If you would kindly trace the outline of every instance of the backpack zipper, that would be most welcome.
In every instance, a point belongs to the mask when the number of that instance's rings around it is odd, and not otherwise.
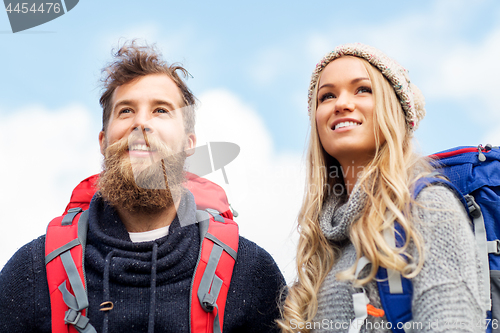
[[[486,159],[485,153],[489,152],[493,149],[497,149],[500,147],[496,146],[493,146],[490,144],[485,145],[484,148],[481,144],[476,147],[472,147],[459,149],[455,151],[446,152],[429,155],[429,158],[436,160],[438,160],[466,153],[474,152],[478,152],[478,160],[483,163]]]
[[[486,151],[486,150],[480,143],[480,146],[479,144],[477,148],[478,150],[478,159],[481,163],[482,162],[486,161],[486,157],[483,152],[482,150]]]

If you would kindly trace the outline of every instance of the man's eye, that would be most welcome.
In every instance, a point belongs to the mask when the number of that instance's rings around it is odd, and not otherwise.
[[[328,99],[332,99],[335,98],[335,95],[331,93],[327,93],[323,94],[320,98],[320,102],[322,102]]]
[[[131,109],[125,108],[127,109],[123,109],[119,111],[119,114],[124,114],[133,112],[132,111]]]
[[[157,109],[155,112],[158,113],[169,113],[169,110],[162,108]]]

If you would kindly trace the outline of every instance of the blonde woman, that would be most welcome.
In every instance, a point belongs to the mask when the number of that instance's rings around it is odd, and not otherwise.
[[[309,91],[310,139],[309,143],[307,189],[299,216],[300,237],[297,255],[297,279],[290,289],[283,308],[283,318],[279,324],[284,332],[392,332],[414,331],[423,332],[484,332],[485,296],[481,288],[480,268],[477,263],[475,242],[465,209],[453,192],[445,186],[428,186],[413,199],[412,187],[418,179],[427,176],[432,170],[428,163],[412,152],[412,135],[425,114],[423,97],[415,85],[410,83],[407,70],[375,48],[360,44],[340,45],[320,61],[313,73]],[[387,268],[391,278],[401,276],[409,280],[414,292],[411,301],[412,323],[388,323],[381,301],[376,276],[380,266]],[[401,247],[395,246],[396,235],[402,235]],[[394,220],[400,225],[395,232]]]

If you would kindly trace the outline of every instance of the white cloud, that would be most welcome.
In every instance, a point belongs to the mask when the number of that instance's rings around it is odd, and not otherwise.
[[[500,75],[500,63],[498,60],[498,54],[500,54],[500,26],[488,34],[483,40],[477,43],[462,43],[449,50],[443,62],[437,72],[437,77],[434,81],[433,90],[448,97],[452,97],[461,100],[469,100],[476,99],[480,106],[482,101],[488,108],[490,114],[498,114],[498,92],[500,88],[500,82],[498,78]]]
[[[470,103],[490,115],[498,115],[497,95],[500,87],[497,77],[500,76],[500,63],[497,58],[500,51],[500,26],[497,22],[488,30],[478,31],[476,39],[466,39],[458,32],[467,24],[479,19],[477,15],[478,8],[482,5],[487,5],[488,1],[473,4],[463,1],[456,1],[443,0],[437,1],[429,13],[410,16],[389,23],[385,26],[373,30],[372,36],[385,51],[410,69],[412,78],[419,77],[417,84],[421,87],[426,97],[441,100],[449,100]]]
[[[200,95],[201,106],[197,113],[197,125],[198,147],[213,141],[233,142],[241,147],[240,155],[225,168],[230,185],[225,184],[221,171],[216,171],[206,177],[216,182],[227,190],[230,203],[240,213],[236,220],[240,227],[240,234],[266,249],[275,259],[289,282],[295,275],[295,267],[294,260],[297,235],[294,230],[303,192],[303,181],[305,177],[300,154],[280,154],[275,152],[270,134],[256,111],[252,109],[230,92],[223,90],[213,90]]]
[[[71,106],[52,112],[39,106],[31,106],[6,113],[0,117],[0,140],[3,144],[1,151],[4,158],[0,168],[0,172],[3,176],[0,198],[0,219],[3,231],[0,235],[0,267],[2,267],[16,250],[29,241],[45,233],[45,228],[52,218],[61,214],[69,200],[73,187],[86,177],[100,171],[100,157],[98,145],[98,127],[92,126],[90,113],[81,106]]]

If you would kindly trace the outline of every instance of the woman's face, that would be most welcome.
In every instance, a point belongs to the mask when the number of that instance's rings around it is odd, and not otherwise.
[[[374,106],[374,98],[372,94],[372,85],[368,74],[362,62],[354,57],[341,57],[328,64],[323,71],[318,86],[316,120],[317,129],[322,146],[328,154],[337,159],[342,166],[357,165],[366,165],[374,156],[376,145],[373,120]]]

